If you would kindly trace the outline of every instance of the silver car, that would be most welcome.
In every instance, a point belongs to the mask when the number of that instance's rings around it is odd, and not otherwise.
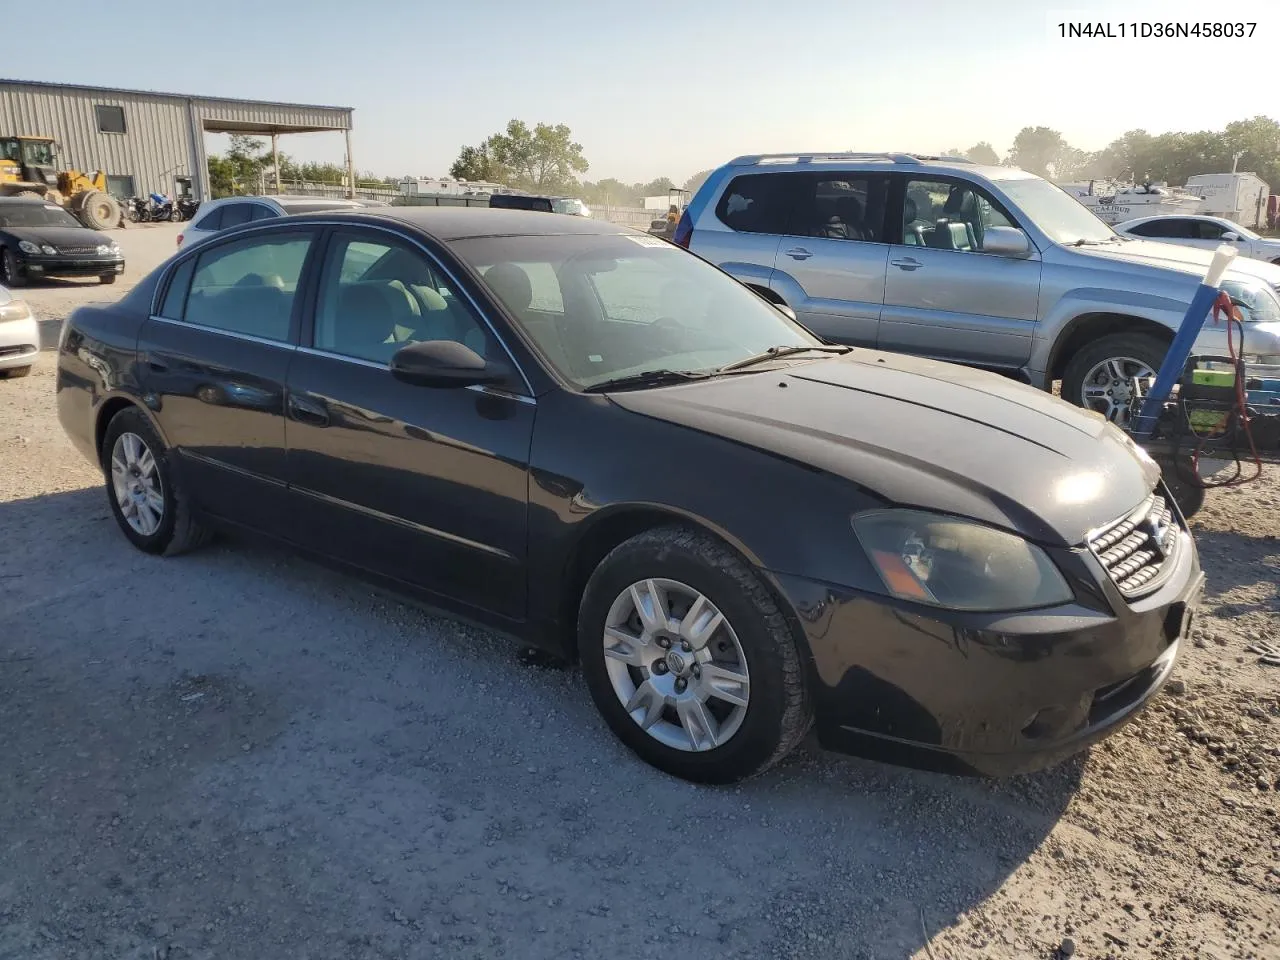
[[[981,166],[956,159],[897,154],[840,154],[746,155],[713,172],[692,202],[673,239],[795,312],[802,323],[831,341],[902,352],[1006,371],[1044,389],[1061,379],[1063,397],[1122,421],[1126,418],[1134,379],[1155,374],[1213,252],[1121,237],[1064,191],[1041,178],[1013,168]],[[1269,364],[1280,360],[1280,267],[1239,257],[1223,284],[1246,308],[1245,352]],[[1226,331],[1207,326],[1196,345],[1200,354],[1227,355]]]
[[[304,196],[273,195],[269,196],[238,196],[219,199],[202,204],[195,217],[177,237],[177,247],[181,249],[228,228],[249,222],[306,213],[365,208],[369,202],[358,200]]]
[[[39,325],[31,309],[25,301],[14,296],[6,287],[0,286],[0,379],[24,377],[29,373],[39,353],[40,345]]]

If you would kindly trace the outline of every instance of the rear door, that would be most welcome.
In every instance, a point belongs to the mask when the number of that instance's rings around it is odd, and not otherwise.
[[[158,311],[143,325],[138,346],[144,388],[191,493],[202,507],[216,515],[276,534],[287,532],[287,513],[284,403],[286,379],[300,330],[299,290],[304,284],[317,234],[313,228],[266,231],[218,243],[177,261],[169,277]]]
[[[878,342],[881,349],[1000,368],[1020,368],[1029,358],[1037,318],[1042,263],[1035,249],[1025,258],[983,253],[982,246],[985,229],[992,226],[1021,227],[1008,211],[978,186],[957,178],[897,176],[895,242],[890,248]]]
[[[888,252],[885,229],[888,178],[884,174],[825,172],[783,175],[789,192],[787,225],[780,244],[770,285],[795,311],[799,320],[819,335],[835,342],[874,347],[877,343],[878,327],[883,303]]]

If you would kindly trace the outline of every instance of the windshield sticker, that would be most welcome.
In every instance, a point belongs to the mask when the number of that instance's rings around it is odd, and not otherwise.
[[[640,246],[652,248],[671,248],[670,244],[659,238],[643,235],[631,235],[629,234],[625,237]]]

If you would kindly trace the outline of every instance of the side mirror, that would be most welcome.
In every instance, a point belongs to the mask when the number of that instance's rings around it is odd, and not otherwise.
[[[991,226],[986,228],[984,232],[981,252],[991,254],[1012,257],[1027,257],[1031,252],[1031,245],[1028,237],[1021,229],[1010,227]]]
[[[1237,233],[1230,231],[1226,231],[1221,236],[1220,240],[1231,242],[1238,242],[1242,239]]]
[[[794,322],[798,322],[798,317],[794,310],[786,304],[775,304],[776,309]]]
[[[459,341],[416,341],[399,349],[392,357],[390,367],[392,376],[403,382],[419,386],[439,388],[452,388],[504,382],[510,374],[505,365],[488,361]]]

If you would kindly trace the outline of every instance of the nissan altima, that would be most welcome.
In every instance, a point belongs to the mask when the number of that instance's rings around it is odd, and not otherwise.
[[[596,220],[483,209],[387,208],[255,222],[178,253],[116,304],[80,307],[65,325],[58,353],[57,404],[64,430],[101,472],[122,535],[144,552],[179,555],[221,527],[252,531],[578,662],[605,723],[635,754],[664,771],[698,781],[729,782],[760,772],[786,755],[812,727],[825,747],[934,769],[993,775],[1036,769],[1085,748],[1137,714],[1168,678],[1203,586],[1195,545],[1154,464],[1114,425],[1022,384],[955,365],[826,344],[758,294],[691,254],[659,239]]]

